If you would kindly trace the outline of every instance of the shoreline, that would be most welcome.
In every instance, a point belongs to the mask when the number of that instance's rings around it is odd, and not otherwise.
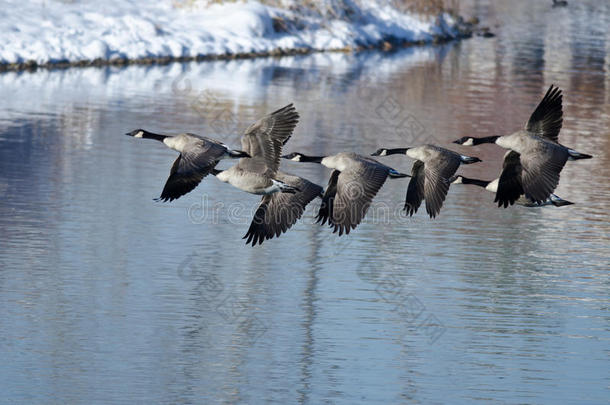
[[[0,74],[8,72],[33,72],[40,69],[49,70],[62,70],[72,68],[97,67],[104,67],[108,66],[121,67],[133,65],[166,65],[172,63],[179,63],[234,60],[303,55],[332,52],[355,53],[372,50],[377,50],[385,52],[391,52],[405,47],[441,44],[470,38],[476,35],[486,37],[493,36],[488,29],[478,27],[478,22],[473,23],[461,21],[456,27],[459,33],[454,36],[448,35],[435,37],[431,40],[412,41],[394,38],[385,38],[374,44],[364,46],[322,49],[311,48],[307,47],[302,48],[284,49],[279,48],[268,51],[215,54],[202,54],[195,56],[165,56],[128,59],[124,58],[69,61],[59,61],[40,64],[33,60],[19,63],[8,63],[0,64]]]

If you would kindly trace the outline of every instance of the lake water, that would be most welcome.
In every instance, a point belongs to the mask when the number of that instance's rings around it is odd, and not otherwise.
[[[473,0],[463,3],[464,13],[480,15],[498,36],[429,47],[413,47],[393,53],[325,54],[284,58],[145,67],[79,69],[0,74],[0,392],[5,403],[279,403],[329,404],[460,403],[608,403],[610,396],[610,185],[610,4],[604,0],[571,1],[568,8],[552,8],[549,1],[490,2]],[[449,143],[460,136],[504,134],[521,128],[551,83],[564,89],[564,124],[559,141],[595,158],[566,164],[556,193],[576,205],[561,207],[497,209],[490,192],[469,186],[453,185],[439,217],[431,221],[422,209],[412,219],[400,214],[409,180],[389,180],[378,195],[364,223],[346,238],[312,223],[319,201],[312,203],[302,220],[284,235],[253,248],[242,240],[259,199],[209,177],[191,193],[171,203],[156,203],[176,153],[157,143],[128,137],[123,133],[140,127],[159,132],[195,131],[239,146],[239,132],[261,115],[294,101],[302,119],[285,150],[319,154],[351,150],[368,155],[379,147],[403,147],[432,142],[482,158],[485,162],[459,169],[468,177],[498,178],[504,151],[492,144],[470,149]],[[331,171],[318,165],[283,162],[283,168],[325,186]],[[383,160],[401,171],[410,171],[411,160],[394,155]]]

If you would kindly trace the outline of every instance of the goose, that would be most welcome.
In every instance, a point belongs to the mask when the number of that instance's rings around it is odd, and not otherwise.
[[[143,129],[137,129],[125,134],[137,138],[152,139],[162,142],[168,147],[180,153],[171,168],[170,173],[160,197],[154,200],[163,202],[172,201],[190,192],[200,183],[203,178],[209,174],[220,161],[225,158],[246,158],[250,156],[245,152],[232,149],[220,141],[190,133],[183,133],[173,136],[153,133]]]
[[[298,122],[299,116],[292,103],[265,116],[247,128],[241,138],[242,149],[251,157],[240,159],[237,164],[226,170],[213,169],[212,173],[220,180],[246,192],[262,196],[249,228],[243,239],[247,239],[245,243],[254,246],[285,232],[301,217],[308,203],[323,193],[321,187],[303,178],[278,171],[282,146],[287,142]]]
[[[323,225],[328,221],[329,226],[333,229],[333,233],[339,232],[339,236],[350,233],[363,219],[373,199],[388,177],[393,178],[409,177],[373,159],[355,153],[345,152],[327,156],[309,156],[299,152],[293,152],[281,157],[296,162],[309,162],[318,163],[329,168],[333,169],[315,221]]]
[[[483,188],[491,192],[496,193],[498,188],[499,178],[489,181],[470,178],[460,175],[455,175],[448,181],[452,184],[472,184]],[[548,199],[541,203],[537,203],[523,195],[515,201],[516,204],[528,207],[533,207],[548,206],[550,205],[558,207],[575,204],[566,200],[565,200],[552,193]]]
[[[508,135],[477,138],[465,136],[453,142],[466,146],[471,146],[486,143],[494,143],[511,151],[505,155],[504,167],[500,177],[495,199],[499,206],[509,207],[523,194],[529,199],[537,203],[541,203],[547,200],[558,185],[560,174],[567,160],[590,159],[591,155],[581,153],[558,143],[558,136],[563,123],[562,100],[562,92],[558,87],[551,85],[542,100],[534,111],[523,129]]]
[[[426,210],[431,218],[436,217],[440,211],[447,194],[450,184],[447,180],[455,174],[460,164],[470,164],[482,161],[477,157],[464,156],[450,150],[433,145],[425,145],[411,148],[397,148],[393,149],[379,148],[372,156],[385,156],[395,154],[404,154],[416,160],[412,168],[411,179],[408,186],[404,210],[411,216],[416,213],[424,198],[426,202]]]
[[[263,196],[248,230],[243,239],[247,238],[246,244],[251,243],[254,247],[257,243],[261,244],[266,240],[279,236],[285,232],[301,218],[307,205],[317,197],[322,198],[322,187],[301,177],[278,171],[275,177],[277,180],[294,187],[297,191],[293,193],[279,192]]]

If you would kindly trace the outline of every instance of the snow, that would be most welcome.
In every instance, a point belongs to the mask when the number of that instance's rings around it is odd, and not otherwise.
[[[327,20],[313,14],[299,15],[289,9],[277,8],[252,1],[215,4],[205,7],[178,7],[171,1],[125,0],[81,1],[55,0],[0,0],[0,64],[13,64],[34,61],[40,65],[62,62],[127,59],[196,57],[245,53],[269,53],[274,51],[299,49],[322,50],[344,49],[367,45],[375,45],[386,39],[402,41],[430,41],[437,37],[454,37],[458,34],[453,20],[447,13],[436,17],[423,17],[403,13],[386,4],[380,6],[377,0],[363,0],[358,7],[356,15],[348,19],[338,18]],[[288,22],[289,28],[286,32],[275,32],[273,18]]]

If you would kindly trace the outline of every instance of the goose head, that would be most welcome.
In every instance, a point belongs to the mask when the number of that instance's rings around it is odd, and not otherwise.
[[[386,156],[389,149],[383,148],[378,149],[378,150],[371,154],[371,156]]]
[[[170,137],[166,135],[157,134],[147,131],[143,129],[137,129],[132,131],[125,134],[125,135],[134,137],[135,138],[153,139],[166,143],[163,141],[167,138],[176,138],[174,137]]]
[[[372,156],[384,156],[396,154],[406,154],[406,153],[410,148],[395,148],[391,149],[385,148],[381,148],[370,155]]]
[[[293,152],[282,156],[282,158],[297,162],[300,162],[306,156],[301,153],[297,152]]]
[[[137,129],[130,132],[128,132],[124,135],[131,136],[137,138],[143,138],[148,132],[148,131],[141,129]]]
[[[458,144],[465,146],[473,146],[475,141],[473,137],[465,136],[463,137],[458,139],[454,141],[453,142],[453,143]]]
[[[449,179],[450,184],[463,184],[463,176],[461,175],[456,175]]]

